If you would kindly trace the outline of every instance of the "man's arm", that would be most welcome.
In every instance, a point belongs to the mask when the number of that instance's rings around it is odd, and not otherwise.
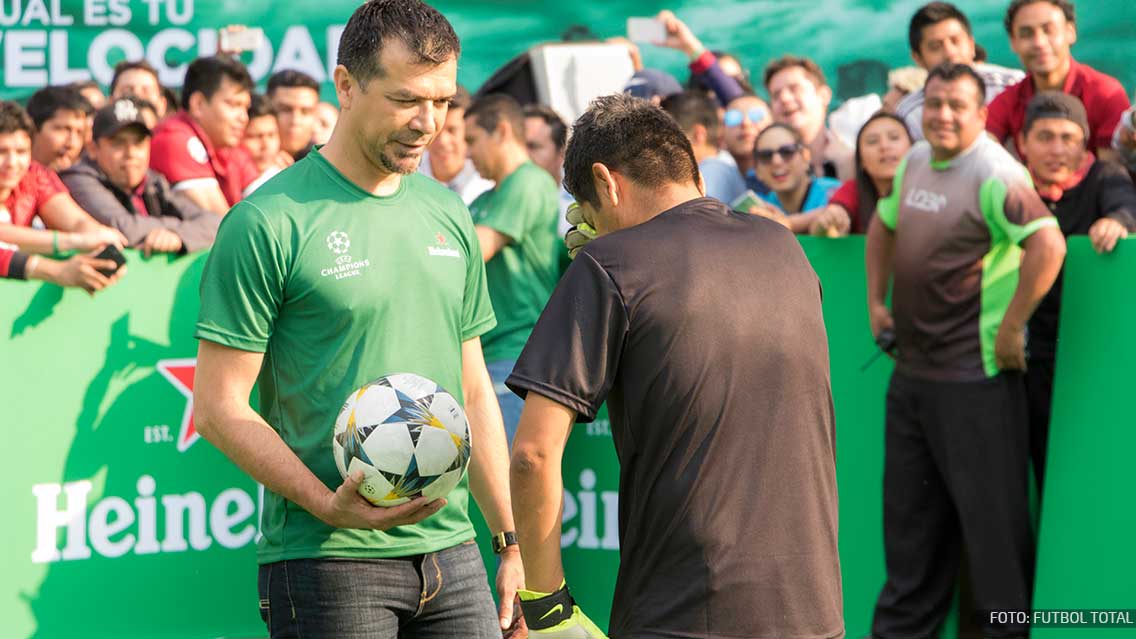
[[[417,522],[441,509],[445,504],[444,498],[430,502],[422,498],[391,508],[374,507],[356,492],[362,478],[358,472],[333,492],[303,463],[272,428],[249,406],[248,399],[262,363],[264,354],[237,350],[202,339],[199,346],[194,388],[195,421],[198,432],[253,478],[275,493],[297,504],[326,523],[337,528],[384,529]]]
[[[41,218],[49,228],[85,235],[105,233],[108,239],[107,243],[115,243],[125,247],[128,243],[127,239],[119,232],[100,223],[78,205],[69,193],[61,192],[51,197],[40,206],[38,213]]]
[[[77,205],[98,222],[118,230],[124,235],[129,246],[140,246],[149,234],[156,229],[171,228],[170,222],[177,224],[179,220],[155,215],[149,216],[136,215],[126,208],[96,177],[76,172],[65,173],[62,177]]]
[[[174,185],[174,190],[183,195],[200,207],[217,215],[225,215],[231,208],[216,180],[202,179],[193,179]],[[192,186],[186,184],[192,182]]]
[[[502,249],[512,242],[511,238],[497,230],[483,225],[477,225],[475,228],[482,254],[483,261],[487,263]]]
[[[503,421],[491,378],[487,370],[479,337],[462,342],[462,381],[466,412],[473,442],[469,471],[470,490],[492,533],[510,532],[515,530],[509,490],[509,456]],[[496,582],[499,599],[499,621],[503,630],[508,629],[513,622],[513,605],[517,590],[524,586],[525,577],[519,549],[510,545],[502,554]]]
[[[1056,225],[1041,227],[1026,239],[1023,246],[1025,252],[1020,265],[1018,285],[1007,309],[997,335],[995,352],[997,365],[1001,369],[1025,370],[1026,366],[1024,348],[1026,323],[1044,296],[1052,286],[1061,269],[1066,250],[1064,236]]]
[[[878,215],[871,219],[866,237],[865,252],[865,264],[867,281],[869,317],[872,334],[875,339],[884,329],[894,329],[894,322],[886,302],[887,293],[890,283],[895,241],[893,232],[887,228]]]
[[[527,396],[514,441],[510,474],[514,513],[521,550],[525,565],[527,589],[550,593],[558,590],[565,577],[561,557],[561,515],[563,496],[561,461],[568,437],[576,416],[574,411],[531,390]]]

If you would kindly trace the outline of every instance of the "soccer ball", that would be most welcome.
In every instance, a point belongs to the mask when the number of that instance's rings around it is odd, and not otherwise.
[[[335,423],[332,447],[337,467],[344,478],[357,469],[364,472],[364,480],[359,489],[360,494],[376,506],[392,506],[404,503],[420,495],[432,500],[445,496],[458,484],[467,466],[471,452],[470,428],[464,412],[457,400],[433,381],[414,374],[395,374],[382,377],[359,388],[348,397]]]

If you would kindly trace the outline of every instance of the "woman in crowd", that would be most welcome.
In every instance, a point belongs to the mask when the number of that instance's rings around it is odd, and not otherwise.
[[[769,193],[761,197],[778,211],[770,217],[784,216],[780,221],[795,233],[807,233],[812,223],[822,211],[839,182],[832,178],[814,176],[811,171],[811,159],[810,152],[797,131],[786,124],[774,123],[761,132],[756,139],[754,154],[757,178],[771,189]]]
[[[890,194],[897,169],[912,144],[911,136],[902,120],[891,113],[879,112],[871,117],[860,130],[856,140],[855,163],[856,177],[844,183],[832,196],[829,203],[810,223],[809,232],[815,235],[841,236],[849,233],[864,234],[879,199]]]

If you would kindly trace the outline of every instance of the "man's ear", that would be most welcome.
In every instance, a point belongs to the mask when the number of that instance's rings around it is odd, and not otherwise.
[[[708,144],[708,132],[705,126],[698,124],[694,124],[690,132],[690,138],[693,146],[698,146]]]
[[[833,96],[832,89],[828,86],[818,87],[817,93],[822,102],[826,115]]]
[[[513,138],[513,131],[511,126],[503,117],[498,123],[491,135],[495,144],[499,145]]]
[[[360,90],[359,86],[346,68],[342,65],[337,65],[333,72],[333,80],[336,96],[341,109],[345,111],[349,109],[353,98]]]
[[[592,173],[594,185],[601,204],[605,203],[613,207],[618,206],[620,202],[620,189],[616,180],[608,168],[604,164],[597,162],[592,165]]]

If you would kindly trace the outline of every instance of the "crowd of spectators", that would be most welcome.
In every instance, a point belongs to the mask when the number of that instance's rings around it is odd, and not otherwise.
[[[855,121],[854,138],[839,134],[831,116],[834,94],[820,66],[806,56],[778,55],[756,74],[762,93],[752,85],[750,72],[731,54],[708,50],[687,25],[669,10],[656,16],[667,35],[654,45],[681,51],[690,61],[685,84],[664,71],[643,67],[639,48],[625,40],[637,68],[624,92],[660,105],[686,135],[698,164],[704,192],[743,213],[773,218],[795,233],[832,237],[867,233],[881,201],[893,194],[908,158],[926,150],[925,126],[947,126],[927,112],[960,107],[926,92],[928,76],[951,79],[961,64],[978,83],[986,132],[978,142],[1002,147],[1058,221],[1062,234],[1089,236],[1096,251],[1109,252],[1136,227],[1136,114],[1120,81],[1072,58],[1078,32],[1071,0],[1010,0],[1003,27],[1022,70],[989,64],[966,15],[953,4],[936,1],[920,7],[910,19],[906,45],[915,66],[892,70],[878,110]],[[222,53],[190,62],[179,93],[161,85],[157,71],[143,59],[117,64],[106,96],[95,82],[41,88],[22,105],[0,101],[0,278],[40,280],[96,293],[123,278],[127,270],[101,254],[108,246],[139,248],[143,253],[180,255],[210,248],[222,218],[235,203],[324,143],[335,125],[338,108],[321,100],[320,82],[300,71],[282,70],[269,77],[262,95],[240,59]],[[568,258],[560,239],[572,226],[565,218],[573,199],[561,183],[569,125],[553,108],[500,95],[473,97],[461,86],[417,170],[453,190],[472,209],[499,326],[484,342],[493,380],[504,380]],[[1039,485],[1043,472],[1061,291],[1059,278],[1029,321],[1031,454]],[[519,407],[508,392],[500,397],[508,425],[515,425]]]

